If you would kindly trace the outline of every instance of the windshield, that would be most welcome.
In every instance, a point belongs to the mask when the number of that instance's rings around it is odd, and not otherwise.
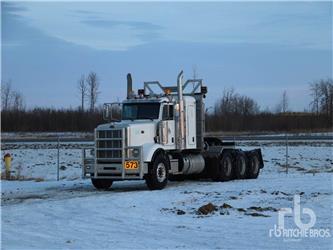
[[[159,115],[160,103],[133,103],[129,104],[124,104],[123,106],[122,115],[122,119],[125,120],[146,119],[158,119]]]

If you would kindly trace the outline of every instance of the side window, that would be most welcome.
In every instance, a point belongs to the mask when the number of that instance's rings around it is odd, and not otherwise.
[[[163,108],[162,120],[173,120],[173,105],[164,105]]]
[[[173,120],[173,105],[169,105],[169,120]]]

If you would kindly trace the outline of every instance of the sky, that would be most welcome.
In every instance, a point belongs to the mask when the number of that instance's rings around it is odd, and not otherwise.
[[[87,75],[92,71],[96,72],[100,83],[99,104],[121,100],[126,96],[126,74],[131,71],[135,89],[143,88],[143,82],[157,80],[166,85],[175,84],[178,71],[184,70],[186,78],[192,78],[194,67],[198,77],[203,79],[208,88],[206,106],[212,106],[221,97],[224,89],[233,88],[238,93],[249,96],[258,102],[262,109],[274,109],[281,99],[283,91],[287,91],[290,110],[301,111],[308,109],[311,98],[309,90],[309,83],[324,78],[332,77],[332,2],[131,2],[125,3],[117,2],[1,2],[1,82],[11,81],[13,88],[20,91],[24,96],[28,108],[39,106],[62,108],[70,107],[75,108],[80,105],[80,97],[77,88],[77,82],[82,74]]]

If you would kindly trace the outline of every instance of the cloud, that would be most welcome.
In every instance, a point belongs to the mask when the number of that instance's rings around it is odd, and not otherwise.
[[[13,13],[23,11],[27,10],[26,9],[25,7],[18,5],[14,3],[6,2],[1,2],[1,4],[2,12]]]
[[[153,42],[157,40],[164,41],[197,42],[220,44],[236,43],[243,44],[269,44],[330,50],[332,39],[330,38],[332,27],[330,20],[331,12],[331,3],[314,4],[310,3],[292,3],[286,2],[280,3],[248,2],[182,3],[137,3],[103,2],[96,3],[86,2],[57,3],[53,2],[35,3],[30,2],[23,4],[27,10],[20,13],[33,26],[47,34],[65,41],[91,47],[95,49],[112,50],[127,50],[133,47]]]
[[[100,14],[100,12],[93,11],[87,10],[73,10],[72,12],[77,14],[88,15],[93,15]]]
[[[135,37],[144,42],[151,42],[156,40],[160,38],[161,36],[161,32],[164,28],[162,26],[147,22],[137,21],[121,21],[113,20],[93,19],[90,19],[86,20],[82,20],[81,22],[87,25],[93,26],[100,29],[111,30],[111,32],[115,28],[127,27],[130,30],[134,33]]]
[[[132,21],[121,21],[111,20],[95,19],[91,19],[89,20],[83,20],[80,22],[90,25],[94,26],[98,28],[112,28],[116,26],[127,26],[134,29],[143,30],[148,31],[146,30],[153,31],[157,31],[162,29],[162,26],[154,24],[148,22]]]

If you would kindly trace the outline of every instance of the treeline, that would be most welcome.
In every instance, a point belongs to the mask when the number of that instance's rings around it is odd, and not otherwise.
[[[207,131],[297,131],[315,131],[332,130],[333,118],[332,114],[333,108],[333,82],[331,78],[326,80],[321,80],[311,83],[309,89],[313,99],[309,105],[309,110],[302,112],[290,112],[289,107],[288,95],[286,91],[281,94],[281,99],[273,110],[262,110],[256,101],[250,97],[238,94],[232,89],[228,89],[224,90],[222,97],[216,101],[215,105],[206,109],[206,125]],[[104,122],[102,108],[96,105],[96,101],[98,96],[98,79],[95,73],[91,72],[86,79],[83,75],[78,82],[78,88],[80,95],[80,106],[76,109],[58,109],[42,108],[26,109],[24,103],[24,97],[17,91],[13,90],[10,83],[2,85],[1,101],[2,105],[1,120],[1,131],[5,132],[18,131],[26,132],[41,131],[53,132],[76,131],[93,131],[96,126]],[[84,107],[85,102],[89,104],[88,108]]]
[[[299,132],[312,132],[332,130],[332,118],[325,114],[303,113],[280,113],[276,114],[263,112],[263,113],[247,115],[228,114],[222,115],[217,115],[211,114],[206,116],[206,125],[207,131],[233,131],[231,132],[248,131],[256,132],[263,131],[276,131],[284,132],[282,131]]]
[[[225,89],[221,98],[215,103],[213,112],[208,112],[206,118],[206,125],[207,131],[296,131],[323,131],[332,130],[333,122],[333,83],[332,79],[315,81],[310,84],[310,93],[313,99],[309,105],[309,111],[299,112],[291,112],[289,109],[289,103],[287,91],[283,91],[281,99],[276,105],[274,111],[268,110],[262,111],[256,101],[249,97],[235,93],[233,89]]]
[[[23,132],[32,132],[36,131],[41,132],[54,132],[77,131],[85,132],[86,131],[92,132],[97,125],[103,123],[102,111],[96,108],[94,112],[68,109],[59,109],[61,110],[42,108],[36,108],[31,110],[6,110],[1,112],[1,131],[6,132],[14,132],[18,131]]]
[[[318,131],[328,130],[332,129],[332,117],[328,116],[324,113],[294,113],[290,112],[286,113],[270,113],[261,112],[253,114],[245,114],[226,113],[222,114],[206,113],[206,125],[207,131],[231,131],[235,132],[240,131]],[[94,112],[77,110],[62,110],[35,108],[37,109],[16,111],[12,110],[2,111],[1,116],[1,132],[13,132],[17,131],[24,132],[32,132],[36,131],[45,132],[61,132],[70,131],[91,132],[100,124],[105,122],[103,119],[102,110],[98,109]]]

